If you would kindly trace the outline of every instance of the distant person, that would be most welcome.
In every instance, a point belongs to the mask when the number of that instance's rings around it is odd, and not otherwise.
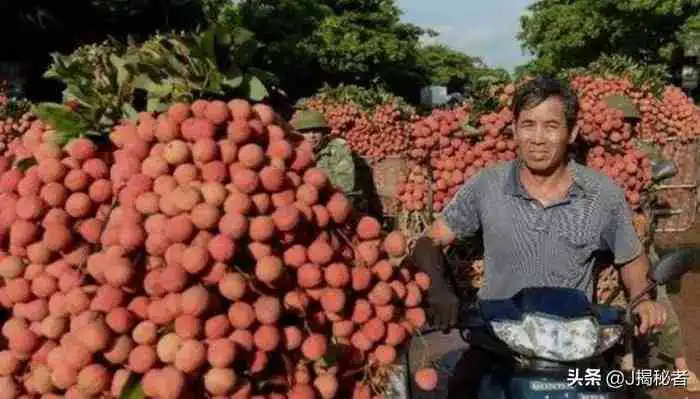
[[[313,149],[317,166],[325,171],[332,184],[344,192],[351,200],[356,210],[369,214],[379,219],[382,217],[381,205],[377,196],[372,177],[371,170],[364,160],[353,153],[345,139],[332,135],[324,115],[320,112],[312,110],[299,110],[294,115],[291,121],[292,127],[303,136]]]
[[[695,373],[689,367],[684,352],[684,345],[679,318],[668,295],[666,286],[657,286],[657,301],[663,304],[667,309],[667,320],[661,332],[658,343],[658,350],[661,360],[667,360],[672,361],[673,367],[677,370],[684,370],[688,372],[687,383],[685,390],[689,392],[700,392],[700,381]],[[649,248],[649,257],[651,262],[655,262],[660,259],[653,245]]]

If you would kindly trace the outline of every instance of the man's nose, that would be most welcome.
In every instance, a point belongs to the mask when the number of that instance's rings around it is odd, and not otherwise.
[[[532,138],[531,136],[531,141],[534,143],[545,143],[547,134],[546,135],[545,129],[541,126],[537,126],[533,131]]]

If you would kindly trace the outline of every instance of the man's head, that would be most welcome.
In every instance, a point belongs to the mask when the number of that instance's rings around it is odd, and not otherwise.
[[[311,143],[314,149],[316,149],[322,145],[324,138],[328,135],[329,131],[324,115],[318,111],[300,110],[294,116],[292,120],[292,125],[299,133],[303,135],[305,139]]]
[[[569,145],[575,141],[577,133],[576,122],[578,110],[578,99],[571,89],[567,85],[556,79],[547,77],[539,77],[525,83],[517,89],[514,98],[512,108],[514,115],[513,129],[520,153],[520,157],[531,171],[540,174],[547,174],[568,161],[567,153]]]

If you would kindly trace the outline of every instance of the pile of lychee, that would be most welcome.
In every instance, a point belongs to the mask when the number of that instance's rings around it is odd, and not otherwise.
[[[86,138],[74,139],[63,149],[52,142],[52,133],[42,132],[40,124],[22,143],[23,148],[37,163],[20,165],[14,157],[0,159],[0,277],[0,303],[5,312],[0,343],[0,397],[84,398],[118,397],[137,381],[148,398],[370,398],[380,394],[376,377],[397,364],[397,352],[427,320],[421,301],[431,282],[426,274],[413,271],[405,261],[407,239],[399,232],[384,233],[377,219],[355,214],[346,195],[332,187],[326,175],[314,165],[314,156],[271,107],[236,99],[229,102],[198,100],[191,104],[177,103],[160,115],[142,113],[137,122],[124,122],[111,133],[112,148],[101,148]],[[415,374],[419,387],[434,390],[437,379],[434,369],[424,369]]]

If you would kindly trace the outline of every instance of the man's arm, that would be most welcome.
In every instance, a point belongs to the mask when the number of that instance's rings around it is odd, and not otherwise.
[[[649,262],[647,256],[642,254],[630,262],[622,266],[620,272],[621,278],[632,299],[643,291],[648,284]],[[649,331],[659,328],[665,324],[668,312],[664,306],[660,303],[652,300],[648,294],[645,294],[643,302],[640,303],[631,311],[640,317],[640,322],[636,329],[637,333],[643,335]]]
[[[622,194],[620,193],[611,214],[611,219],[603,235],[604,240],[615,256],[615,264],[619,267],[622,281],[631,298],[643,291],[647,285],[650,267],[648,259],[634,227],[632,213]],[[651,300],[647,300],[639,304],[633,311],[640,317],[641,322],[637,331],[641,334],[645,334],[651,329],[659,327],[665,323],[666,312],[663,306]]]
[[[634,296],[642,291],[648,283],[649,261],[644,253],[642,244],[634,226],[632,212],[620,191],[616,196],[607,226],[603,234],[603,240],[614,255],[614,263],[619,268],[622,281],[630,296]]]
[[[416,267],[429,275],[431,280],[431,287],[426,298],[430,308],[429,314],[433,325],[446,330],[454,326],[458,320],[459,300],[448,284],[445,268],[446,264],[443,253],[443,249],[451,244],[458,238],[476,233],[480,227],[480,216],[478,211],[477,194],[477,179],[475,178],[465,184],[437,219],[427,230],[425,236],[418,240],[414,249],[413,258]]]
[[[648,283],[648,276],[650,267],[650,263],[646,255],[643,253],[630,262],[621,266],[620,270],[620,274],[623,284],[629,293],[630,297],[634,297],[643,291],[646,287]],[[645,298],[650,299],[648,293]]]
[[[433,246],[436,251],[440,251],[454,242],[457,238],[463,238],[475,235],[481,229],[481,219],[479,209],[478,197],[479,187],[479,175],[477,175],[462,186],[455,196],[447,205],[442,213],[426,231],[425,238],[420,240],[423,244],[415,249],[418,257],[422,251],[429,252]],[[443,266],[433,264],[434,259],[432,257],[429,263],[426,259],[422,266],[428,269],[435,269],[435,266]]]

